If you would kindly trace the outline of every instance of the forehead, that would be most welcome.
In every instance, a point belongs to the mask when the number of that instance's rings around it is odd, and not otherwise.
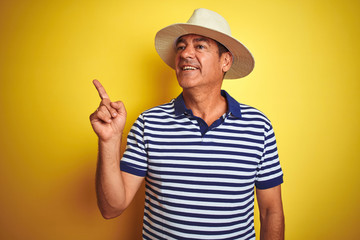
[[[184,35],[178,38],[176,42],[176,45],[180,43],[198,42],[206,42],[210,44],[215,44],[215,41],[212,39],[204,36],[193,34],[186,34],[188,35]]]

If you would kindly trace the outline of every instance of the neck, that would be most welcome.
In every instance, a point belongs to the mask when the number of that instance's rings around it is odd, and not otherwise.
[[[221,88],[215,88],[208,91],[195,92],[188,90],[184,89],[183,94],[184,101],[187,108],[192,110],[193,114],[198,117],[202,118],[209,126],[227,111],[227,103],[225,98],[221,94]]]

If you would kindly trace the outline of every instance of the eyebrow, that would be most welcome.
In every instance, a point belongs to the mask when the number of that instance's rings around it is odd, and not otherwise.
[[[194,39],[195,42],[203,42],[201,41],[208,43],[211,41],[207,38],[201,37]]]
[[[210,43],[209,39],[204,37],[198,37],[200,38],[196,38],[192,41],[197,42],[203,42]],[[176,42],[175,46],[176,46],[180,43],[186,43],[186,42],[181,36]]]

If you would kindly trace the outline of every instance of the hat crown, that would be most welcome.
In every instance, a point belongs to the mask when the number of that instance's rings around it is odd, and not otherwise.
[[[222,16],[217,13],[207,9],[201,8],[195,10],[190,18],[187,22],[187,23],[204,27],[218,31],[230,36],[231,36],[231,32],[230,27],[228,23]]]

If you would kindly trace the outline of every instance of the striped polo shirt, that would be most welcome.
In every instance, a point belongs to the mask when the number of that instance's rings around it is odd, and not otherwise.
[[[145,177],[146,186],[144,215],[143,222],[143,239],[255,239],[254,222],[254,187],[261,189],[271,188],[283,183],[283,174],[279,162],[274,132],[270,122],[263,113],[254,108],[237,102],[226,92],[222,90],[222,95],[226,98],[228,105],[228,112],[208,127],[202,119],[193,116],[192,111],[186,108],[181,94],[177,98],[166,104],[155,107],[142,113],[134,123],[127,138],[127,147],[120,164],[121,170],[139,176]]]

